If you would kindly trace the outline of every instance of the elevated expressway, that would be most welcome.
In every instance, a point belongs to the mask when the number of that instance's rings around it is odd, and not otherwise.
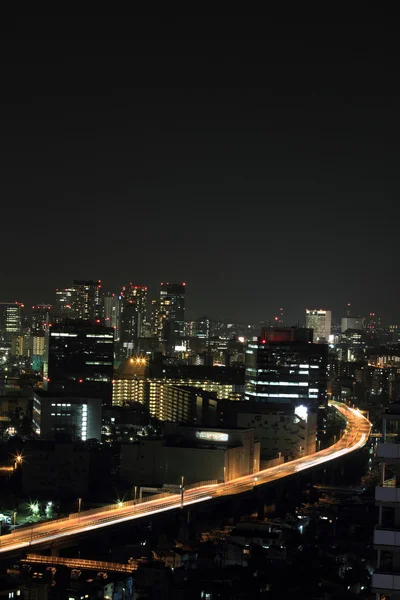
[[[359,411],[340,403],[330,402],[343,416],[347,423],[343,434],[337,443],[321,451],[293,461],[224,483],[208,483],[185,489],[183,496],[167,494],[155,496],[142,503],[127,502],[73,514],[66,518],[50,521],[15,531],[10,534],[0,537],[0,556],[15,551],[31,550],[35,546],[57,543],[69,536],[74,536],[136,519],[145,518],[185,506],[189,506],[208,501],[218,497],[242,493],[251,490],[255,487],[267,484],[296,474],[304,470],[312,468],[344,456],[365,446],[370,433],[370,423]]]

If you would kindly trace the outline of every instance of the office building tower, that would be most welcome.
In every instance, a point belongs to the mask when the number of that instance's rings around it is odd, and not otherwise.
[[[288,329],[264,328],[262,332],[262,337],[256,342],[249,342],[246,349],[245,400],[251,400],[257,402],[289,403],[297,407],[316,408],[327,403],[327,385],[326,376],[328,352],[327,344],[312,344],[312,331],[308,329],[292,328]]]
[[[315,309],[306,309],[306,328],[313,330],[313,343],[324,342],[328,342],[331,334],[331,310]]]
[[[173,349],[176,345],[180,346],[180,340],[185,336],[185,301],[186,283],[179,284],[161,283],[160,298],[160,308],[161,312],[164,316],[163,324],[164,328],[163,336],[169,346],[169,350]]]
[[[399,540],[400,518],[400,404],[392,404],[383,415],[382,442],[377,444],[376,455],[380,463],[381,474],[379,486],[375,490],[375,502],[378,507],[378,525],[375,529],[373,540],[374,546],[377,551],[377,569],[372,576],[372,589],[378,600],[382,598],[400,599],[400,544]]]
[[[53,392],[63,392],[72,393],[82,396],[89,396],[102,399],[105,404],[111,404],[112,398],[113,365],[114,355],[114,329],[97,324],[93,324],[81,321],[71,321],[64,324],[58,324],[50,326],[46,337],[46,348],[44,370],[44,389]]]
[[[74,280],[72,289],[71,302],[73,319],[78,320],[86,320],[103,323],[104,321],[104,295],[101,280],[96,281],[90,280]]]
[[[52,309],[51,314],[51,321],[54,323],[59,323],[64,321],[64,320],[73,318],[72,301],[72,288],[65,288],[61,289],[56,289],[56,293],[55,304]]]
[[[16,302],[0,302],[0,340],[6,342],[11,342],[12,337],[21,334],[22,330],[22,310],[24,306],[22,303]]]
[[[52,306],[45,304],[39,304],[32,307],[31,333],[31,335],[37,336],[44,335],[48,326],[50,322],[50,313]]]
[[[108,327],[112,327],[114,330],[114,338],[117,342],[120,338],[120,318],[122,297],[118,295],[114,294],[108,294],[104,299],[104,324]]]

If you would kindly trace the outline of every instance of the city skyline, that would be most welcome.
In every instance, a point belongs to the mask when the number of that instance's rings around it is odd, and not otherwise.
[[[151,36],[139,32],[134,41],[101,19],[89,30],[103,32],[99,37],[85,29],[69,39],[67,18],[56,39],[49,27],[33,39],[31,23],[3,37],[4,92],[0,120],[2,129],[0,190],[4,212],[0,230],[4,247],[13,247],[13,260],[2,262],[2,297],[32,304],[51,301],[53,289],[70,280],[101,277],[109,290],[118,290],[121,281],[145,282],[152,290],[163,280],[188,282],[188,315],[213,314],[235,320],[263,320],[283,305],[289,322],[296,322],[308,306],[327,307],[336,314],[350,301],[361,315],[376,312],[387,322],[398,321],[397,297],[400,290],[393,276],[396,248],[396,144],[397,108],[391,97],[396,63],[380,44],[385,33],[380,25],[340,26],[340,36],[333,25],[301,26],[285,24],[261,36],[253,19],[251,29],[232,27],[224,39],[211,33],[205,40],[191,26],[174,35],[155,22]],[[18,245],[15,240],[15,207],[18,207]]]

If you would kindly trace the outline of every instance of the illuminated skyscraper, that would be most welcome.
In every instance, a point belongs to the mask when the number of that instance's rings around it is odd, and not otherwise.
[[[24,305],[18,302],[0,302],[0,340],[10,342],[13,336],[21,334],[22,326],[22,310]]]
[[[160,312],[164,315],[163,324],[164,329],[163,334],[164,338],[171,349],[176,345],[180,345],[180,339],[184,337],[185,333],[185,301],[186,283],[177,284],[161,283],[160,298]]]
[[[52,310],[52,321],[55,323],[61,322],[66,319],[71,319],[73,315],[72,304],[72,288],[64,288],[62,289],[56,289],[56,296],[55,305]]]
[[[104,299],[104,319],[105,325],[114,329],[115,335],[115,341],[118,341],[120,337],[120,318],[122,297],[115,294],[108,294]]]
[[[39,304],[32,307],[32,317],[31,334],[35,336],[45,335],[44,334],[50,322],[50,313],[52,306],[45,304]]]
[[[306,309],[306,328],[313,330],[313,343],[324,342],[328,342],[331,334],[331,310],[315,309]]]
[[[120,331],[120,341],[125,355],[129,356],[134,353],[138,346],[138,339],[142,336],[144,323],[146,322],[147,308],[147,287],[143,286],[133,285],[131,282],[128,286],[124,286],[121,292],[121,304]]]
[[[104,323],[104,295],[100,279],[97,281],[89,280],[74,280],[72,289],[71,290],[71,297],[72,317],[76,320],[86,320]]]

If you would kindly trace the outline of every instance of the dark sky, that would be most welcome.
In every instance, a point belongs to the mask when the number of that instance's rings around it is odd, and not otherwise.
[[[257,16],[246,21],[200,17],[161,22],[149,17],[98,18],[77,24],[77,17],[19,22],[1,36],[0,178],[1,210],[0,230],[2,250],[0,300],[53,301],[55,288],[68,286],[74,278],[102,278],[106,290],[117,291],[124,282],[147,283],[154,298],[160,281],[187,281],[188,316],[208,315],[245,321],[267,318],[283,305],[290,321],[302,318],[306,307],[331,308],[338,319],[349,301],[360,314],[374,310],[387,321],[400,321],[399,295],[400,287],[397,270],[399,217],[398,190],[399,151],[398,62],[384,42],[390,36],[381,24],[273,24]]]

